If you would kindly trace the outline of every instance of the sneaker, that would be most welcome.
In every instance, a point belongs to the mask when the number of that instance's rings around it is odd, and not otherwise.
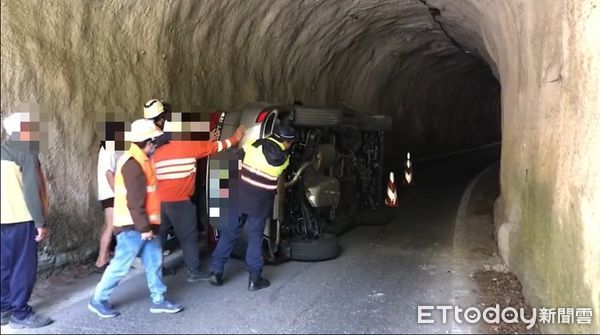
[[[5,311],[1,312],[1,320],[0,324],[3,325],[7,325],[9,322],[12,315],[12,311],[8,310],[9,311]]]
[[[150,307],[150,312],[153,313],[170,313],[168,314],[176,313],[184,309],[181,305],[173,303],[165,299],[163,301],[157,304],[153,303],[151,309]]]
[[[10,327],[15,329],[30,328],[38,328],[46,326],[53,322],[49,317],[41,315],[42,314],[33,313],[24,319],[20,320],[15,318],[13,314],[10,319]]]
[[[188,272],[188,276],[187,281],[190,282],[207,281],[210,279],[211,275],[208,273],[203,271],[199,268],[195,268],[197,269],[189,269]]]
[[[103,318],[109,318],[118,316],[120,313],[116,310],[112,308],[109,303],[105,301],[103,302],[96,302],[93,298],[89,301],[88,305],[88,309],[92,312],[96,313],[99,316]]]
[[[221,286],[223,283],[223,275],[224,274],[220,273],[211,272],[210,275],[209,282],[214,285],[217,286]]]

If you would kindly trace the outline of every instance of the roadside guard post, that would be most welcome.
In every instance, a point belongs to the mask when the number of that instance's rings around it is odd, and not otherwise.
[[[412,186],[413,184],[413,174],[412,163],[410,159],[410,152],[407,152],[406,160],[404,166],[404,174],[402,180],[404,185],[407,186]]]
[[[389,172],[389,176],[387,189],[385,203],[388,207],[396,207],[398,206],[397,195],[396,186],[393,172]]]

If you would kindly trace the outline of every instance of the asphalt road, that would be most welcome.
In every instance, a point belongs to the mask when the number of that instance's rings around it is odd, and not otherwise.
[[[226,283],[219,288],[206,283],[186,283],[185,271],[180,270],[176,276],[166,278],[169,298],[185,306],[185,311],[171,315],[155,315],[149,313],[149,296],[144,275],[139,275],[120,285],[112,296],[112,303],[121,312],[120,316],[110,319],[101,319],[87,310],[87,297],[49,314],[56,321],[51,326],[35,331],[46,333],[388,333],[448,333],[473,331],[465,325],[447,324],[417,324],[417,305],[449,305],[456,301],[456,281],[460,275],[453,266],[453,240],[457,209],[466,186],[475,175],[494,160],[493,154],[472,154],[440,162],[429,162],[427,166],[415,166],[415,185],[412,189],[399,186],[399,203],[394,221],[384,226],[361,226],[341,236],[342,254],[336,259],[320,263],[292,262],[265,268],[264,275],[273,282],[270,288],[254,292],[246,291],[247,278],[242,261],[233,259],[226,270]]]

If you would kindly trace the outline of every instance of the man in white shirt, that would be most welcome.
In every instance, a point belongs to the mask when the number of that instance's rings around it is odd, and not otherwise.
[[[98,189],[98,199],[102,206],[104,213],[104,226],[101,233],[99,245],[99,253],[95,265],[98,271],[103,272],[108,264],[110,259],[110,246],[113,236],[113,223],[114,183],[114,177],[116,169],[117,152],[106,148],[106,141],[101,141],[98,157],[97,175]]]

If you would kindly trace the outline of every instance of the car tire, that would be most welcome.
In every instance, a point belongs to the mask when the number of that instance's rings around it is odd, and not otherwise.
[[[292,260],[301,261],[322,261],[336,258],[340,252],[340,248],[337,237],[335,235],[327,234],[323,234],[319,239],[303,240],[290,240],[291,258]]]

